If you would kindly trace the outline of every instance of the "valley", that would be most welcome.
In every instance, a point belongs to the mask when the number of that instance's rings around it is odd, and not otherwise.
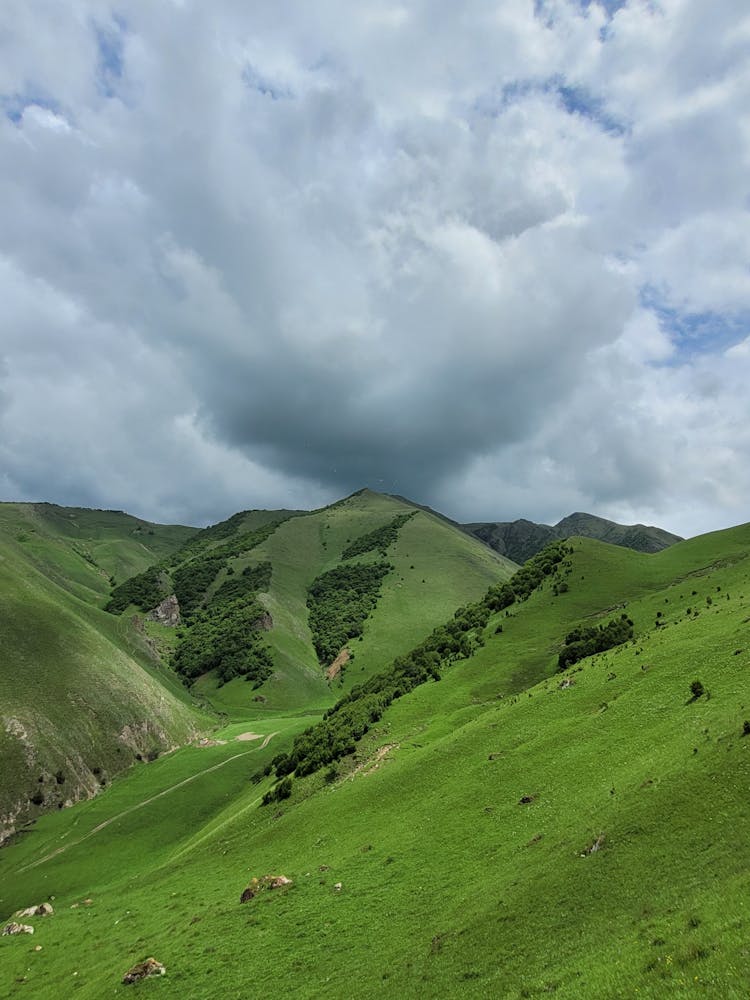
[[[203,541],[193,533],[129,565],[136,573],[158,563],[171,573],[244,537],[203,593],[198,623],[223,584],[268,561],[271,582],[252,595],[274,624],[259,631],[274,668],[260,684],[239,675],[222,683],[210,671],[185,688],[168,666],[169,652],[198,626],[187,619],[176,629],[148,621],[132,632],[145,609],[106,613],[110,569],[100,585],[89,562],[79,567],[59,540],[21,567],[37,589],[23,602],[24,614],[52,604],[55,614],[47,671],[57,662],[59,640],[82,618],[115,662],[135,633],[148,637],[163,655],[159,661],[138,650],[126,671],[159,682],[183,729],[153,760],[133,760],[99,794],[70,808],[37,809],[0,853],[0,905],[4,915],[49,900],[55,914],[34,920],[34,935],[1,938],[2,985],[8,996],[84,997],[154,993],[164,996],[415,997],[745,997],[750,987],[747,898],[750,720],[750,525],[701,536],[650,554],[575,535],[531,560],[524,571],[447,522],[403,500],[363,491],[322,511],[267,520],[250,511]],[[351,716],[350,751],[290,774],[288,797],[272,798],[304,731]],[[317,654],[308,606],[311,586],[328,580],[318,634],[336,637],[348,628],[351,657],[330,680]],[[566,641],[625,619],[632,623],[616,643],[558,669]],[[405,665],[395,694],[363,728],[353,711],[397,663]],[[130,966],[150,956],[166,966],[166,975],[131,987],[120,982]],[[351,584],[387,562],[364,619]],[[282,875],[291,882],[239,903],[251,880]],[[32,659],[29,628],[13,635],[15,673]],[[20,572],[19,541],[6,530],[3,567]],[[248,535],[276,519],[279,526],[247,550]],[[408,673],[412,661],[432,668],[423,677]],[[62,729],[43,697],[45,716]],[[102,665],[96,683],[110,683]]]

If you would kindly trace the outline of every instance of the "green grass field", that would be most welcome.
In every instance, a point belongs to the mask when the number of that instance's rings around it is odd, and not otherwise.
[[[197,710],[184,687],[149,651],[145,636],[126,619],[118,619],[100,610],[109,592],[109,573],[117,564],[143,568],[160,553],[180,545],[194,530],[154,526],[115,512],[72,510],[70,518],[63,516],[67,509],[41,505],[0,504],[0,642],[3,651],[0,688],[2,774],[0,778],[0,827],[9,829],[20,819],[89,793],[131,765],[134,753],[181,744],[197,730],[213,723],[213,718]],[[44,801],[38,804],[31,800],[41,795]],[[138,538],[143,534],[152,548]]]
[[[156,995],[167,997],[506,997],[614,998],[717,997],[740,1000],[750,995],[750,837],[750,736],[742,735],[750,708],[750,525],[693,539],[651,557],[586,539],[572,539],[567,592],[555,594],[550,579],[527,600],[491,617],[484,647],[395,703],[336,771],[295,780],[291,799],[262,808],[258,802],[272,780],[258,774],[326,704],[325,691],[283,706],[226,699],[229,720],[209,747],[190,746],[135,769],[92,801],[44,817],[0,854],[0,905],[5,915],[54,895],[55,916],[36,920],[34,937],[0,938],[0,980],[9,997]],[[429,630],[410,619],[426,612],[420,580],[446,571],[425,514],[408,521],[390,558],[397,567],[344,679],[347,686],[401,649],[401,629],[412,644]],[[358,521],[355,504],[287,522],[263,546],[280,570],[269,595],[281,617],[303,602],[307,577],[298,580],[294,560],[313,560],[308,576],[334,565]],[[635,622],[634,640],[556,673],[557,654],[569,629],[624,614]],[[167,976],[127,988],[119,983],[129,966],[151,954],[167,966]],[[284,873],[294,884],[239,905],[240,894],[251,877]],[[473,580],[483,557],[473,547],[464,554]],[[700,679],[705,694],[693,700],[690,683]],[[249,730],[265,739],[242,742],[235,737]],[[299,623],[299,650],[310,641]]]

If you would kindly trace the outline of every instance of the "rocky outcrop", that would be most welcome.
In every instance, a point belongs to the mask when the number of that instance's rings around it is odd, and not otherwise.
[[[292,880],[282,875],[265,875],[261,879],[253,878],[241,894],[240,903],[244,903],[251,900],[260,893],[266,890],[271,890],[288,887],[293,884]]]
[[[266,611],[255,620],[252,622],[252,628],[266,631],[270,631],[273,627],[273,620],[271,614]]]
[[[32,906],[18,911],[15,915],[17,917],[48,916],[53,915],[54,909],[50,903],[42,903],[36,906]]]
[[[179,604],[176,595],[172,594],[166,598],[155,608],[148,615],[149,619],[170,627],[177,627],[181,622]]]
[[[151,976],[161,976],[166,973],[166,969],[164,965],[151,957],[135,965],[123,976],[122,984],[132,984]]]
[[[34,926],[22,924],[15,922],[10,922],[2,929],[2,936],[22,934],[22,933],[29,934],[34,934]]]

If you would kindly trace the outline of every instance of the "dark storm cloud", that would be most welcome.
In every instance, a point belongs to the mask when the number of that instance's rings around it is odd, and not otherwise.
[[[161,519],[211,520],[244,506],[312,506],[365,484],[412,495],[466,519],[526,515],[548,520],[580,507],[688,531],[749,516],[745,392],[750,236],[748,225],[747,14],[739,0],[616,3],[473,4],[351,4],[127,3],[116,8],[91,0],[63,6],[40,0],[6,7],[0,68],[0,195],[6,208],[0,243],[0,291],[4,304],[0,377],[0,481],[5,495],[121,507]],[[665,317],[704,314],[735,335],[687,350]]]

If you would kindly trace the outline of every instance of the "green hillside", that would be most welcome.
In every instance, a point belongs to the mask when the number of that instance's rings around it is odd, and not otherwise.
[[[316,512],[266,512],[267,519],[248,522],[248,511],[194,536],[184,547],[162,563],[162,595],[174,588],[183,611],[189,610],[183,633],[224,612],[220,608],[241,595],[236,583],[252,571],[267,567],[267,581],[245,595],[271,616],[269,621],[258,618],[262,640],[270,652],[272,668],[260,670],[257,662],[241,664],[238,675],[225,683],[226,670],[208,669],[195,680],[193,690],[232,720],[290,711],[322,712],[344,691],[382,669],[398,654],[409,650],[461,604],[479,597],[494,580],[507,578],[517,567],[447,522],[404,501],[365,490]],[[380,562],[389,564],[357,635],[342,634],[341,643],[324,663],[320,660],[308,620],[310,588],[323,576],[343,566],[370,565]],[[375,540],[375,547],[353,552],[360,540],[387,529],[398,521],[391,533]],[[158,596],[148,588],[145,604],[151,606]],[[341,607],[329,615],[333,622],[343,613]],[[332,665],[344,649],[340,664]]]
[[[0,840],[25,818],[92,794],[133,763],[136,755],[147,757],[183,742],[210,720],[196,712],[186,691],[155,655],[143,626],[115,619],[101,610],[110,589],[110,575],[141,568],[182,544],[195,529],[152,525],[120,513],[62,508],[44,504],[1,504],[0,509],[0,643],[2,650],[0,677],[0,753],[3,763],[0,775]]]
[[[162,996],[426,997],[745,998],[750,992],[748,945],[750,734],[750,525],[677,544],[653,556],[587,539],[572,538],[532,591],[514,576],[509,604],[491,612],[463,654],[441,659],[437,676],[393,701],[345,759],[292,782],[291,797],[261,806],[274,780],[269,764],[307,725],[304,716],[261,706],[251,729],[263,740],[236,741],[252,720],[237,720],[210,747],[185,749],[125,777],[93,801],[41,818],[32,831],[0,853],[0,906],[6,914],[54,896],[55,916],[35,920],[34,952],[27,938],[1,938],[3,978],[9,996],[125,995],[120,979],[133,963],[152,955],[167,966],[166,977],[133,988]],[[298,548],[318,554],[305,582],[334,567],[354,537],[334,511],[317,513],[318,540],[301,519],[287,522],[263,544],[288,560],[276,594],[279,609],[305,600],[294,566]],[[623,617],[633,622],[633,639],[556,671],[566,639]],[[418,564],[428,553],[415,548],[422,512],[399,529],[400,558]],[[283,874],[294,883],[240,904],[240,895],[251,879]],[[350,693],[361,657],[358,650],[338,694]],[[342,504],[345,519],[355,519],[365,497]],[[380,551],[354,557],[378,561]],[[308,641],[300,624],[299,649]]]

